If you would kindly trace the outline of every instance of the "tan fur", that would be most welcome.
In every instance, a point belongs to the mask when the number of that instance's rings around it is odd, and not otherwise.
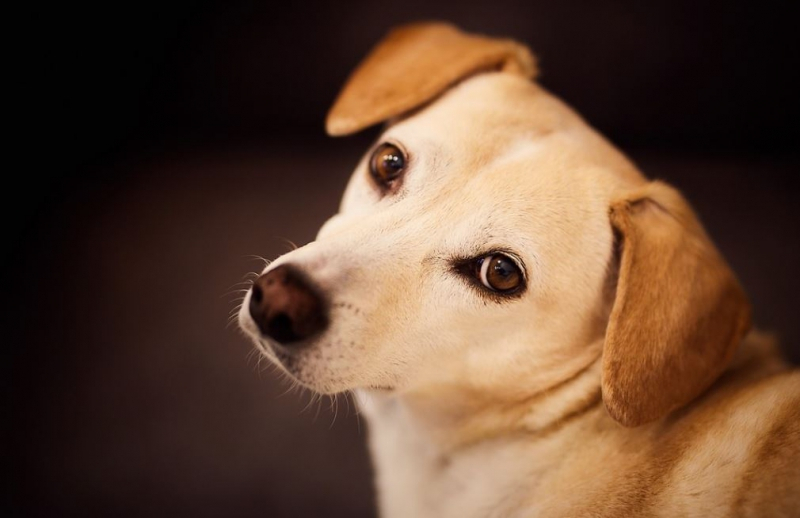
[[[381,514],[387,517],[666,517],[797,516],[800,500],[800,376],[782,361],[771,337],[749,330],[750,309],[742,288],[683,197],[666,184],[648,181],[625,157],[564,104],[530,79],[535,69],[527,49],[510,41],[465,35],[448,25],[422,24],[396,30],[369,56],[349,81],[329,116],[329,132],[342,135],[391,118],[378,142],[391,141],[408,151],[408,166],[397,192],[382,194],[368,172],[369,149],[348,183],[339,212],[324,224],[316,240],[275,260],[266,271],[287,263],[306,272],[329,300],[329,328],[300,347],[285,349],[261,337],[246,309],[239,321],[265,355],[298,382],[325,394],[353,390],[368,424]],[[513,251],[525,265],[526,290],[513,300],[488,296],[454,272],[453,261],[500,249]]]

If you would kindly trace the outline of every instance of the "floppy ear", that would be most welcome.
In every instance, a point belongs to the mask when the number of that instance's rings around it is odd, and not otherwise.
[[[604,344],[602,374],[602,390],[605,406],[612,417],[625,426],[636,426],[657,419],[693,400],[717,378],[730,360],[738,344],[750,326],[750,307],[745,294],[734,275],[708,237],[688,204],[676,190],[660,182],[652,182],[613,204],[610,211],[611,222],[621,241],[621,253],[617,289]]]
[[[513,41],[466,34],[449,24],[437,23],[420,23],[403,26],[393,30],[379,43],[352,74],[328,114],[325,128],[330,136],[338,136],[351,134],[377,123],[405,113],[433,99],[460,80],[482,71],[499,70],[532,78],[536,72],[534,59],[527,48]]]

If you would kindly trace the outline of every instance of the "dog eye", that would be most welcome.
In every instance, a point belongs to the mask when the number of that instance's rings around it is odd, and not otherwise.
[[[403,152],[397,146],[387,143],[383,143],[374,151],[370,161],[370,170],[371,174],[377,183],[382,187],[390,187],[394,181],[398,179],[406,167],[406,158]]]
[[[483,286],[493,291],[503,293],[509,293],[518,289],[523,284],[523,275],[520,269],[515,262],[509,257],[503,254],[495,254],[483,257],[476,262],[476,269],[478,277]]]

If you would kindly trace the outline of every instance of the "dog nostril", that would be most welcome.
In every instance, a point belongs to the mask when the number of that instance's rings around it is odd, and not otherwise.
[[[253,285],[251,299],[256,302],[260,304],[263,299],[263,292],[261,288],[257,285]]]
[[[267,326],[266,334],[267,334],[277,341],[285,344],[299,340],[301,337],[294,331],[292,319],[285,313],[279,313],[271,318]]]

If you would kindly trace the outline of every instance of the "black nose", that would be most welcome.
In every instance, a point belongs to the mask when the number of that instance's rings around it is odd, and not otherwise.
[[[305,339],[323,330],[327,324],[327,317],[322,299],[309,285],[301,273],[289,265],[282,265],[257,278],[253,286],[249,306],[251,316],[263,334],[285,345]]]

